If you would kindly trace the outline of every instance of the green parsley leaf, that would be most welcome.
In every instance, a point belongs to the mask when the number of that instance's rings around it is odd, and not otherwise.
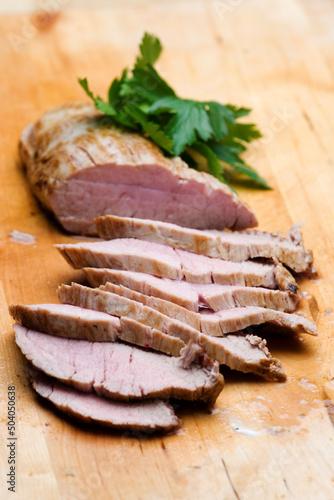
[[[205,103],[202,103],[186,99],[181,99],[175,96],[166,96],[156,101],[149,109],[149,113],[156,114],[167,112],[171,112],[171,117],[167,122],[165,126],[165,133],[173,140],[173,154],[178,155],[184,150],[187,145],[190,145],[199,138],[205,141],[209,139],[214,133],[207,113],[205,109]]]
[[[110,85],[108,93],[108,97],[109,105],[115,109],[116,113],[114,116],[114,121],[118,124],[132,129],[141,132],[140,128],[136,122],[130,115],[126,107],[128,99],[123,97],[121,93],[123,86],[127,79],[127,69],[125,69],[122,74],[120,79],[115,78]]]
[[[232,167],[239,172],[248,176],[260,186],[265,189],[272,189],[263,178],[253,169],[244,162],[236,152],[233,147],[222,144],[215,142],[210,141],[209,144],[212,150],[217,157],[224,162]]]
[[[240,155],[246,150],[247,144],[259,138],[261,134],[255,124],[237,121],[250,113],[251,109],[230,104],[224,105],[215,101],[202,102],[178,97],[173,89],[157,71],[154,66],[162,51],[162,45],[159,39],[153,35],[145,33],[139,47],[139,54],[131,72],[125,68],[120,78],[115,78],[110,85],[108,93],[108,102],[93,94],[88,85],[87,78],[79,79],[79,83],[100,111],[109,117],[113,123],[129,128],[145,135],[155,143],[166,153],[181,156],[191,167],[200,168],[196,161],[196,155],[192,156],[191,150],[195,151],[205,158],[209,172],[222,182],[227,183],[224,173],[227,165],[240,174],[248,176],[259,187],[270,189],[265,180],[251,167],[244,162]]]
[[[222,182],[226,183],[225,179],[222,172],[222,166],[216,155],[212,149],[205,143],[201,141],[197,141],[192,144],[191,148],[198,152],[207,159],[209,169],[211,174],[213,175]]]
[[[143,112],[137,107],[129,103],[127,106],[127,110],[131,117],[139,123],[142,127],[144,132],[158,145],[167,152],[171,152],[173,144],[172,140],[167,136],[157,123],[148,120],[147,115]]]
[[[122,86],[121,95],[126,96],[130,96],[134,99],[138,99],[139,96],[143,100],[151,104],[155,102],[158,99],[165,96],[175,96],[175,93],[171,87],[164,81],[153,67],[148,65],[144,68],[134,68],[132,78],[127,80],[125,84]]]
[[[263,136],[257,128],[255,124],[251,123],[238,123],[236,122],[229,127],[229,135],[234,138],[246,142],[251,142],[256,139],[257,139]]]
[[[143,37],[143,38],[139,47],[141,55],[137,57],[135,67],[146,67],[146,65],[154,65],[158,59],[162,51],[162,45],[159,39],[153,35],[149,34],[146,32]]]
[[[249,108],[238,107],[230,104],[227,104],[226,107],[234,114],[234,118],[237,119],[248,115],[251,111],[251,109]]]
[[[119,110],[122,106],[123,103],[121,97],[121,91],[122,87],[126,81],[127,77],[127,69],[124,69],[120,79],[115,78],[112,82],[109,88],[108,93],[108,97],[109,105],[111,105],[114,109]]]
[[[215,101],[205,102],[205,109],[208,115],[211,126],[213,130],[215,139],[219,140],[228,134],[228,123],[234,123],[234,115],[232,111],[227,107]]]
[[[87,78],[82,79],[78,78],[79,84],[80,84],[87,94],[94,102],[96,108],[103,112],[105,114],[110,116],[114,116],[117,114],[115,110],[111,105],[104,102],[99,96],[95,97],[94,96],[88,85]]]

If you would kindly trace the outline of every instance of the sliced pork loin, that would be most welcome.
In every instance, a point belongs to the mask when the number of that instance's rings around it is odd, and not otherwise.
[[[125,287],[109,283],[99,288],[131,299],[146,305],[170,317],[181,321],[206,334],[216,336],[221,336],[227,333],[235,332],[253,326],[267,323],[284,329],[285,332],[294,333],[307,333],[313,335],[317,335],[316,325],[305,318],[297,314],[290,314],[278,311],[252,306],[228,309],[217,312],[213,312],[209,310],[203,310],[199,313],[195,313],[175,304],[162,299],[142,294]]]
[[[230,286],[214,284],[198,284],[164,278],[160,278],[139,272],[123,271],[101,268],[84,268],[85,275],[91,285],[95,287],[109,283],[126,287],[142,294],[159,298],[174,303],[191,311],[198,312],[203,307],[215,311],[238,307],[255,306],[287,312],[295,311],[300,298],[298,294],[257,287]]]
[[[31,124],[22,132],[19,148],[21,159],[26,166],[28,179],[35,194],[46,208],[52,211],[65,229],[75,234],[96,235],[95,217],[108,213],[123,216],[132,216],[165,221],[196,228],[225,228],[242,229],[257,226],[257,221],[254,212],[226,186],[209,174],[191,169],[178,157],[169,159],[165,157],[157,146],[139,134],[115,127],[105,121],[105,117],[90,104],[75,102],[62,105],[47,111],[35,124]]]
[[[285,382],[287,378],[281,363],[278,359],[272,357],[267,347],[266,340],[251,334],[245,335],[238,333],[223,336],[225,337],[211,337],[215,340],[210,344],[208,351],[208,355],[222,364],[225,364],[234,370],[245,372],[250,372],[270,380],[274,380],[278,382]],[[223,351],[226,356],[225,363],[220,356]]]
[[[305,333],[312,335],[317,335],[316,325],[307,319],[297,314],[291,314],[258,307],[245,307],[241,308],[230,309],[217,312],[204,312],[200,314],[201,332],[214,336],[221,336],[227,333],[243,330],[251,326],[267,324],[275,328],[278,332],[282,330],[286,333],[292,334]]]
[[[169,301],[137,292],[121,285],[115,285],[111,283],[106,283],[106,285],[101,285],[100,290],[106,291],[133,300],[151,308],[165,315],[182,322],[200,331],[201,329],[201,315]]]
[[[123,344],[116,342],[90,342],[82,340],[76,340],[54,336],[28,329],[20,325],[14,324],[15,340],[25,357],[38,369],[48,375],[85,392],[94,392],[99,395],[118,400],[134,400],[151,398],[171,398],[205,402],[213,404],[223,388],[224,380],[219,371],[219,365],[206,358],[204,363],[193,362],[185,369],[182,365],[181,359]]]
[[[147,432],[151,433],[152,431],[167,432],[176,430],[182,423],[175,414],[171,406],[164,401],[159,399],[136,402],[133,401],[129,402],[115,401],[93,394],[89,394],[79,391],[74,388],[64,384],[35,370],[29,370],[30,376],[33,387],[38,394],[49,401],[59,409],[60,411],[69,415],[75,419],[87,423],[92,423],[111,428]]]
[[[86,309],[82,309],[72,306],[65,306],[62,304],[48,304],[26,305],[17,304],[9,306],[9,311],[12,317],[21,324],[30,329],[37,330],[59,336],[67,336],[71,338],[81,338],[81,330],[85,331],[84,335],[87,340],[94,341],[109,341],[114,342],[119,338],[121,331],[121,326],[120,319],[109,315],[105,313]],[[66,331],[64,331],[64,325],[66,325]]]
[[[246,359],[242,351],[235,357],[235,352],[230,350],[230,341],[225,343],[220,339],[202,333],[183,322],[173,319],[147,306],[124,297],[98,289],[92,289],[72,282],[70,286],[62,285],[58,288],[57,293],[59,300],[64,303],[106,312],[115,315],[125,315],[132,320],[143,323],[172,337],[176,337],[184,342],[184,345],[192,341],[196,342],[208,355],[221,364],[225,364],[246,373],[250,372],[258,374],[270,380],[282,381],[286,379],[286,375],[279,361],[272,357],[268,350],[263,348],[266,342],[254,346],[244,334],[240,335],[239,343],[244,343],[244,352],[248,353]]]
[[[273,358],[267,347],[266,340],[254,335],[237,332],[238,333],[226,335],[222,337],[209,337],[203,334],[202,337],[208,340],[205,344],[206,353],[210,358],[218,361],[220,365],[225,365],[232,369],[246,373],[252,373],[265,378],[271,381],[282,382],[286,381],[286,374],[283,369],[281,362],[277,359]],[[190,354],[190,358],[188,362],[192,362],[191,347],[195,346],[198,350],[198,344],[192,343],[189,349],[187,345],[187,350]]]
[[[274,289],[279,285],[276,278],[274,265],[251,262],[236,263],[208,257],[150,242],[132,239],[120,239],[100,242],[82,242],[74,244],[65,244],[55,245],[71,266],[75,268],[90,267],[104,267],[124,270],[144,272],[152,275],[179,280],[184,279],[189,282],[202,283],[215,283],[227,285],[258,286]],[[284,287],[290,289],[286,281]],[[291,279],[295,282],[292,275]]]
[[[63,304],[14,305],[10,306],[10,313],[17,322],[28,328],[63,337],[100,342],[122,340],[129,343],[149,348],[175,356],[179,356],[182,348],[191,340],[199,340],[200,332],[183,323],[171,319],[152,309],[136,302],[105,291],[88,288],[73,283],[71,286],[63,285],[58,289],[58,296]],[[94,336],[94,326],[97,312],[110,319],[112,324],[119,322],[118,337],[102,333],[97,328]],[[81,311],[87,311],[86,315]]]
[[[91,309],[86,309],[66,304],[39,304],[37,305],[10,305],[9,312],[16,321],[27,328],[58,336],[92,341],[105,342],[120,340],[161,351],[177,357],[185,344],[181,339],[169,335],[128,317],[116,317],[109,314]]]
[[[256,258],[275,258],[298,273],[311,271],[314,256],[310,250],[305,250],[301,233],[298,225],[293,226],[285,239],[280,233],[268,233],[257,231],[247,231],[237,232],[209,230],[198,230],[190,228],[185,228],[171,223],[126,217],[119,217],[111,215],[105,215],[96,219],[97,230],[100,236],[107,240],[121,238],[134,238],[158,243],[204,255],[229,261],[240,262]]]

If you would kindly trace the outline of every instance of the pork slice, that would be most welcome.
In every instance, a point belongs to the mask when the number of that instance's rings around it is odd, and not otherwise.
[[[291,312],[295,311],[301,296],[299,294],[275,290],[266,289],[261,287],[246,287],[236,286],[232,287],[217,285],[196,285],[196,289],[198,294],[198,303],[200,307],[205,307],[214,311],[218,311],[238,307],[261,307],[286,312]]]
[[[170,398],[201,401],[213,404],[223,388],[224,382],[223,377],[219,374],[218,363],[202,364],[193,362],[187,369],[183,369],[180,359],[149,351],[116,342],[107,342],[103,343],[69,339],[53,336],[33,330],[29,330],[15,323],[14,327],[16,342],[24,355],[36,368],[49,375],[84,392],[95,392],[99,395],[118,400],[134,400],[151,398]]]
[[[17,304],[9,306],[9,311],[12,317],[21,324],[30,329],[48,332],[53,335],[68,336],[72,338],[82,338],[82,334],[87,340],[110,341],[114,341],[119,338],[121,331],[121,327],[119,318],[111,316],[105,313],[86,309],[81,309],[75,306],[59,304],[50,304],[24,305]]]
[[[194,342],[199,345],[208,356],[220,363],[226,364],[231,367],[242,365],[244,373],[248,371],[255,373],[263,372],[263,376],[270,380],[283,380],[286,376],[282,367],[280,367],[280,378],[277,374],[279,363],[275,358],[272,358],[268,350],[262,350],[263,345],[254,347],[252,351],[257,352],[258,350],[262,351],[257,359],[260,364],[258,369],[255,368],[255,360],[253,364],[240,364],[239,361],[243,356],[242,351],[238,356],[238,361],[233,361],[234,352],[232,352],[228,349],[214,337],[204,334],[184,323],[166,316],[151,308],[135,302],[131,300],[103,290],[93,289],[72,282],[71,286],[66,285],[62,285],[58,288],[57,293],[60,301],[106,312],[110,311],[114,314],[128,314],[129,318],[122,317],[120,321],[133,321],[133,317],[138,322],[143,322],[147,325],[151,326],[153,324],[163,329],[163,333],[181,340],[186,344],[190,342]],[[265,369],[263,368],[261,359],[264,359]],[[246,346],[249,347],[249,342],[245,341]],[[121,306],[127,303],[127,307]]]
[[[191,169],[178,157],[167,159],[156,145],[141,135],[105,122],[105,117],[90,104],[76,102],[62,105],[47,111],[35,124],[31,124],[23,131],[20,139],[19,150],[22,162],[26,165],[28,179],[35,194],[46,208],[50,209],[66,230],[79,234],[96,235],[95,217],[106,214],[154,219],[177,223],[183,226],[203,228],[230,228],[241,229],[257,226],[257,221],[254,212],[224,184],[208,174]]]
[[[100,289],[141,303],[163,314],[179,321],[183,322],[196,329],[201,330],[200,314],[196,313],[176,304],[163,299],[143,294],[132,290],[122,285],[115,285],[112,283],[107,282],[106,285],[101,285]]]
[[[81,242],[76,244],[56,245],[55,246],[74,269],[86,266],[99,267],[107,267],[117,269],[131,270],[136,269],[140,272],[144,272],[152,275],[163,276],[174,279],[182,279],[183,275],[182,272],[180,259],[173,249],[167,247],[162,245],[153,244],[149,242],[143,242],[132,239],[121,239],[108,242],[103,241],[99,242]]]
[[[143,273],[128,271],[122,271],[104,268],[90,268],[88,267],[83,269],[88,280],[92,286],[97,287],[104,285],[108,282],[118,285],[123,285],[126,287],[143,294],[150,295],[175,303],[192,311],[198,312],[198,294],[195,289],[195,285],[184,281],[161,278]],[[216,286],[214,285],[204,285],[207,286]]]
[[[92,309],[96,311],[101,311],[110,315],[121,317],[127,317],[148,325],[154,328],[166,331],[169,323],[169,318],[155,310],[131,299],[119,295],[105,290],[91,288],[75,283],[69,285],[62,284],[57,290],[57,295],[61,303],[66,304],[72,304],[83,308]]]
[[[34,370],[30,372],[30,376],[33,387],[38,394],[52,403],[62,412],[67,414],[79,421],[124,430],[130,430],[144,432],[150,432],[154,431],[165,432],[174,431],[181,425],[181,421],[176,416],[171,406],[164,401],[158,399],[133,402],[114,401],[94,394],[88,394],[75,389]]]
[[[213,312],[209,310],[204,310],[200,313],[195,313],[175,304],[162,299],[145,295],[131,290],[121,285],[115,285],[111,283],[106,283],[106,285],[100,287],[100,289],[120,295],[144,304],[174,319],[181,321],[198,330],[204,333],[215,336],[221,336],[227,333],[235,332],[249,327],[266,323],[284,328],[284,332],[292,334],[303,333],[307,333],[313,335],[317,335],[316,325],[308,320],[296,314],[291,314],[259,307],[243,307],[227,309],[217,312]]]
[[[62,337],[92,341],[105,342],[120,340],[161,351],[178,357],[181,350],[185,345],[180,339],[176,338],[130,318],[124,317],[116,317],[92,308],[84,308],[66,304],[39,304],[37,305],[10,305],[9,310],[11,315],[17,322],[27,328]]]
[[[266,340],[254,335],[246,335],[242,333],[230,334],[221,337],[211,337],[212,341],[207,346],[207,354],[221,364],[225,364],[232,369],[247,373],[251,372],[272,381],[285,382],[287,378],[286,374],[283,369],[281,362],[277,359],[272,357],[266,345]]]
[[[234,262],[226,261],[192,253],[183,250],[175,249],[175,253],[179,256],[184,279],[189,282],[195,283],[206,284],[213,283],[225,285],[256,286],[261,286],[272,289],[278,288],[275,276],[275,266],[269,264],[265,264],[254,262]],[[114,242],[119,240],[110,240]],[[162,275],[162,277],[171,277]]]
[[[259,307],[245,307],[239,308],[229,309],[217,312],[202,312],[200,315],[200,330],[204,333],[215,336],[221,336],[227,333],[243,330],[248,327],[267,323],[284,329],[284,331],[291,334],[306,333],[313,335],[317,335],[316,325],[300,315],[285,313],[280,311],[276,311]]]
[[[137,292],[166,300],[179,305],[191,311],[198,312],[202,306],[215,311],[238,307],[254,306],[290,312],[295,311],[300,297],[296,294],[258,287],[229,286],[214,284],[197,284],[151,276],[143,273],[97,268],[83,268],[90,285],[97,287],[108,282],[122,285]]]
[[[105,215],[96,219],[97,232],[103,239],[134,238],[154,242],[208,256],[225,260],[239,262],[257,258],[275,258],[297,272],[307,272],[311,270],[313,259],[312,251],[304,249],[302,236],[298,225],[292,227],[285,239],[280,233],[269,233],[258,231],[234,231],[197,230],[192,228],[186,228],[173,224],[159,221],[110,215]]]
[[[176,336],[170,336],[168,330],[166,333],[142,323],[139,322],[128,317],[121,317],[120,320],[122,328],[122,334],[119,339],[128,343],[143,347],[174,356],[179,356],[181,351],[185,346],[184,341]]]
[[[122,322],[131,320],[149,327],[182,340],[185,344],[192,340],[200,342],[200,332],[186,324],[171,318],[157,311],[152,308],[130,299],[111,292],[99,289],[93,289],[73,282],[71,285],[62,285],[58,288],[57,293],[59,300],[64,304],[71,304],[82,308],[86,308],[104,312],[120,317]],[[173,331],[172,336],[170,331],[173,326]]]
[[[277,288],[274,265],[251,262],[234,263],[191,253],[182,250],[174,249],[159,244],[133,239],[120,239],[100,242],[82,242],[74,244],[61,244],[55,246],[73,268],[91,267],[110,268],[148,273],[157,276],[180,280],[184,279],[189,282],[204,283],[209,283],[213,282],[226,285],[261,286],[272,289]]]

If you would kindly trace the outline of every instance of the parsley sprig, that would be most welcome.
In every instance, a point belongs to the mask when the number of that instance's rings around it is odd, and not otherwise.
[[[246,149],[246,144],[262,136],[254,123],[240,123],[239,119],[249,114],[252,110],[228,104],[224,105],[214,101],[206,101],[202,102],[178,97],[175,92],[159,74],[154,66],[162,51],[161,40],[145,32],[139,48],[140,53],[131,72],[126,68],[119,79],[115,78],[110,85],[107,103],[100,97],[94,95],[90,89],[86,78],[79,79],[80,84],[99,110],[109,117],[113,123],[124,126],[147,136],[168,155],[180,155],[191,167],[199,168],[198,155],[205,160],[209,172],[222,182],[227,183],[226,175],[230,167],[239,174],[249,177],[261,188],[271,189],[265,180],[250,166],[245,163],[241,156]]]

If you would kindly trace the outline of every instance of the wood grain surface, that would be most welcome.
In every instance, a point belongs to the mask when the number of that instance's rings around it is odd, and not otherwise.
[[[72,8],[70,2],[55,1],[53,13],[44,6],[32,14],[8,14],[0,17],[1,110],[0,131],[0,327],[1,337],[0,370],[1,389],[0,408],[1,434],[0,499],[124,500],[215,499],[223,500],[298,499],[330,500],[334,498],[334,315],[333,311],[334,279],[334,139],[334,4],[331,0],[231,1],[126,2],[108,9],[90,11]],[[64,234],[54,221],[43,213],[29,190],[17,153],[18,137],[23,127],[50,107],[68,101],[85,99],[76,77],[87,76],[95,92],[104,95],[111,79],[134,60],[140,38],[146,29],[157,34],[166,46],[158,68],[181,96],[215,100],[253,107],[252,119],[263,131],[265,137],[252,147],[246,157],[275,189],[267,192],[240,185],[239,192],[258,214],[261,229],[287,231],[292,223],[303,222],[306,246],[313,249],[319,274],[317,279],[302,282],[302,286],[309,294],[303,300],[302,308],[318,323],[319,338],[269,339],[269,345],[273,354],[281,359],[289,378],[286,384],[266,383],[257,378],[224,370],[226,385],[212,413],[190,405],[180,407],[177,411],[184,424],[180,433],[162,438],[112,432],[75,424],[36,397],[26,378],[23,358],[14,343],[11,319],[7,311],[7,304],[56,302],[55,290],[60,283],[83,278],[80,272],[73,272],[53,247],[54,243],[77,241],[72,237]],[[17,437],[17,484],[15,493],[7,491],[7,388],[16,385]],[[14,229],[35,235],[35,244],[25,245],[10,240],[9,235]]]

